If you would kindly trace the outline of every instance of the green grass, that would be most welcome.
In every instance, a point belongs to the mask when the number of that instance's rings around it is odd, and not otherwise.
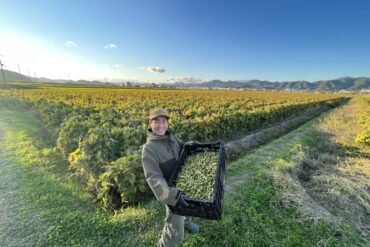
[[[47,172],[36,170],[19,169],[17,174],[22,174],[22,178],[18,182],[21,188],[20,192],[22,203],[18,220],[23,221],[28,229],[34,229],[36,239],[32,239],[33,243],[29,246],[134,246],[139,242],[144,244],[150,242],[150,236],[146,239],[141,239],[141,235],[137,234],[138,230],[147,232],[150,232],[148,223],[156,224],[152,221],[159,209],[156,203],[149,204],[144,207],[129,208],[122,213],[115,215],[98,210],[95,204],[88,200],[90,196],[76,185],[60,181],[60,179],[54,177]],[[22,228],[17,230],[24,231],[27,229]],[[152,237],[158,238],[157,234]]]
[[[229,166],[228,173],[228,182],[247,171],[253,174],[249,180],[240,185],[230,194],[226,195],[222,222],[206,222],[202,224],[204,230],[201,235],[189,237],[185,246],[367,246],[353,227],[343,223],[329,223],[322,220],[316,221],[308,219],[304,220],[295,207],[287,207],[282,200],[285,187],[286,181],[277,180],[276,177],[291,166],[290,158],[298,153],[302,146],[311,145],[320,137],[314,135],[313,126],[319,122],[315,120],[306,124],[297,130],[260,148]]]
[[[56,158],[53,156],[43,155],[42,150],[53,147],[44,135],[45,131],[37,118],[37,114],[30,112],[26,114],[21,108],[10,108],[0,98],[0,132],[6,136],[6,154],[8,163],[6,172],[14,176],[12,188],[17,195],[15,209],[18,224],[11,222],[19,233],[19,243],[23,243],[20,238],[30,235],[27,246],[154,246],[160,235],[164,217],[164,207],[154,199],[114,213],[102,211],[87,190],[71,176],[66,161],[61,160],[48,165],[44,158]],[[227,179],[228,183],[247,172],[254,174],[246,182],[233,188],[232,192],[226,194],[222,221],[197,220],[202,229],[201,234],[187,235],[184,246],[368,246],[355,229],[344,223],[334,223],[304,219],[295,207],[287,206],[282,199],[285,186],[276,179],[276,174],[280,174],[292,166],[290,160],[305,146],[314,144],[318,134],[312,129],[318,122],[314,120],[283,137],[263,146],[252,153],[228,165]],[[25,156],[34,154],[35,164],[31,166],[27,164]],[[18,246],[9,242],[7,246]],[[36,164],[38,158],[41,164]],[[5,165],[3,160],[0,165]]]

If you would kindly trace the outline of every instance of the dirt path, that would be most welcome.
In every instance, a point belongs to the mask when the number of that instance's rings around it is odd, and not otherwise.
[[[12,171],[11,167],[11,163],[8,158],[6,154],[5,148],[3,144],[5,141],[6,129],[7,131],[8,127],[4,122],[4,111],[0,110],[0,171],[1,169],[0,178],[0,189],[1,193],[0,200],[0,236],[1,242],[6,246],[10,246],[23,245],[28,241],[19,242],[19,230],[22,226],[21,222],[16,220],[19,213],[19,205],[17,205],[17,197],[19,196],[16,191],[17,191],[17,175]]]
[[[12,113],[0,108],[0,184],[0,245],[3,246],[14,247],[25,246],[35,246],[36,244],[34,241],[40,233],[35,231],[33,221],[37,220],[37,218],[29,218],[26,222],[18,216],[22,215],[22,207],[20,197],[21,197],[20,192],[21,187],[20,183],[21,173],[22,173],[21,169],[17,169],[15,165],[13,165],[5,149],[4,143],[7,132],[11,129],[5,120]]]

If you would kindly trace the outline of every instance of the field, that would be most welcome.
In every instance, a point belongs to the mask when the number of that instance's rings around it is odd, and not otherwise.
[[[203,230],[200,235],[187,235],[185,246],[350,246],[369,246],[369,226],[368,215],[370,211],[369,182],[369,150],[368,145],[369,97],[352,95],[350,100],[337,94],[209,90],[189,90],[62,87],[33,85],[29,87],[16,85],[8,86],[0,91],[1,136],[2,140],[1,148],[3,175],[2,179],[8,185],[1,188],[5,193],[1,204],[8,214],[2,213],[1,232],[7,246],[147,246],[153,245],[159,237],[164,213],[161,205],[154,200],[143,178],[140,160],[140,147],[145,142],[149,110],[157,105],[168,109],[171,116],[170,129],[184,141],[191,140],[205,141],[220,140],[232,140],[237,134],[240,138],[301,115],[309,111],[318,111],[343,104],[339,108],[308,122],[299,128],[238,158],[227,166],[227,188],[223,221],[217,222],[199,221]],[[29,225],[31,233],[21,229],[21,224]],[[17,195],[18,201],[12,195],[13,191]]]
[[[3,91],[6,96],[24,99],[29,106],[37,110],[55,142],[57,148],[70,162],[70,166],[97,198],[102,200],[109,207],[118,207],[127,202],[137,202],[149,191],[143,178],[140,160],[140,146],[145,143],[148,124],[148,114],[150,109],[159,106],[168,110],[171,116],[170,123],[171,130],[182,140],[209,141],[222,138],[227,138],[237,131],[249,131],[261,126],[283,120],[308,109],[318,109],[328,105],[334,105],[344,99],[340,96],[328,94],[269,92],[258,92],[202,90],[181,90],[85,88],[46,87],[32,90],[17,90]],[[112,189],[119,194],[119,198],[112,198]],[[50,150],[47,154],[56,156],[55,150]],[[124,173],[127,168],[132,171]]]
[[[303,93],[266,92],[211,90],[179,90],[141,89],[77,88],[48,87],[35,90],[24,90],[8,91],[8,95],[14,95],[31,101],[40,109],[45,112],[44,119],[49,119],[50,124],[56,123],[53,127],[57,127],[72,113],[76,112],[80,115],[89,115],[93,113],[100,113],[113,112],[118,115],[120,121],[126,119],[122,124],[126,127],[142,127],[146,128],[149,109],[159,106],[167,109],[171,115],[171,124],[172,128],[180,138],[206,140],[228,136],[233,130],[244,129],[250,130],[264,124],[280,120],[309,107],[336,101],[343,97],[340,95]]]

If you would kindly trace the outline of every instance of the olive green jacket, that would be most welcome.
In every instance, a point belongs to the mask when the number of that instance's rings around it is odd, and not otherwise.
[[[158,200],[166,204],[174,206],[177,201],[176,194],[177,196],[178,190],[174,187],[170,187],[168,184],[170,177],[179,159],[179,157],[183,143],[168,131],[164,136],[155,135],[151,130],[148,130],[147,141],[143,147],[142,152],[142,162],[145,178],[151,189]]]

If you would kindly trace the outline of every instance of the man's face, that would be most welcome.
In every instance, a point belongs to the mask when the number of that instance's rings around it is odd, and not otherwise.
[[[155,118],[150,122],[150,126],[154,134],[159,135],[164,135],[168,128],[168,119],[165,117],[160,116]]]

